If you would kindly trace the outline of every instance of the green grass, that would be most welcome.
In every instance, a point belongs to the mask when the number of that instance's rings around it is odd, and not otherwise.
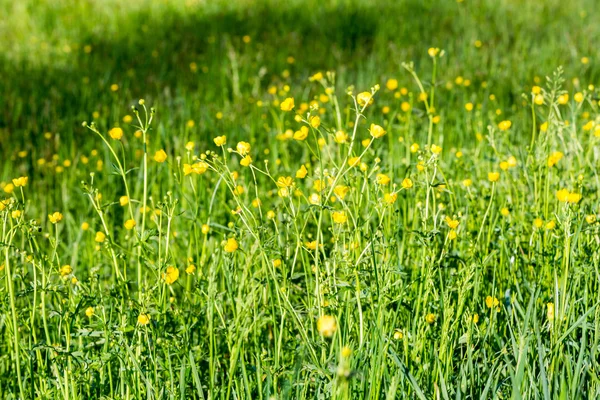
[[[599,256],[600,125],[598,85],[600,53],[594,40],[600,33],[595,1],[368,1],[298,1],[122,2],[43,1],[0,2],[0,79],[0,345],[0,394],[5,398],[250,398],[435,399],[494,398],[598,398]],[[246,153],[238,142],[249,142],[252,165],[239,165]],[[285,98],[296,100],[292,112],[280,109]],[[374,104],[358,102],[364,92],[373,93]],[[387,134],[374,139],[372,124],[380,125]],[[427,52],[431,47],[445,50],[433,58]],[[218,146],[212,139],[226,135],[226,145]]]

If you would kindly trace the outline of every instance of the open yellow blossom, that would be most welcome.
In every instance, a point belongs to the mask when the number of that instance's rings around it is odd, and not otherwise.
[[[168,266],[165,273],[163,273],[163,278],[167,284],[171,285],[172,284],[177,280],[179,276],[179,272],[178,268],[173,266]]]
[[[124,223],[124,227],[128,230],[129,230],[133,229],[136,225],[136,224],[135,220],[131,219],[129,219]]]
[[[119,203],[121,206],[125,206],[129,204],[129,197],[125,195],[126,196],[121,196],[119,199]]]
[[[488,308],[498,307],[499,303],[499,301],[496,297],[488,296],[485,299],[485,303]]]
[[[293,185],[293,181],[292,177],[288,176],[280,176],[276,182],[276,185],[281,188],[287,188],[292,186]]]
[[[85,315],[89,318],[90,318],[94,315],[95,311],[93,307],[88,307],[85,311]]]
[[[226,143],[226,137],[225,135],[221,135],[214,138],[213,140],[215,144],[215,145],[220,147],[225,145]]]
[[[140,315],[139,313],[137,320],[140,325],[144,326],[148,324],[149,324],[150,320],[151,319],[149,314],[145,314],[141,313]]]
[[[52,224],[56,224],[61,221],[62,221],[63,217],[62,213],[58,212],[54,212],[53,214],[49,214],[48,217],[49,219]]]
[[[72,267],[69,265],[63,265],[60,269],[59,271],[61,276],[65,276],[70,275],[73,271]]]
[[[9,194],[13,193],[14,189],[14,185],[12,183],[8,183],[2,188],[5,193]]]
[[[202,174],[206,172],[209,166],[206,162],[196,162],[198,163],[190,164],[184,164],[183,167],[183,171],[185,176],[192,174],[198,174],[198,175]]]
[[[247,155],[250,151],[251,149],[251,145],[247,142],[241,141],[237,143],[236,148],[237,152],[242,156],[243,156]]]
[[[348,140],[348,135],[343,131],[336,131],[334,137],[334,141],[339,144],[346,143]]]
[[[488,180],[493,183],[498,181],[500,177],[500,174],[497,172],[489,172],[488,175]]]
[[[456,230],[455,229],[451,229],[448,233],[448,239],[451,240],[455,240],[457,238],[458,234]]]
[[[374,100],[373,95],[369,92],[364,91],[358,94],[356,98],[357,102],[358,102],[359,106],[363,107],[367,105],[367,106],[372,104]]]
[[[239,245],[236,239],[234,238],[228,238],[223,247],[226,252],[231,253],[235,252],[239,247]]]
[[[321,120],[319,116],[311,116],[309,121],[311,126],[315,129],[319,128],[319,127],[321,124]]]
[[[543,226],[543,220],[540,218],[535,218],[533,222],[533,225],[534,227],[539,229],[540,228]]]
[[[344,199],[347,194],[349,193],[350,189],[350,187],[345,185],[337,185],[334,189],[333,193],[341,199]]]
[[[509,120],[503,120],[505,121],[501,121],[498,125],[498,128],[502,131],[506,131],[511,128],[512,124],[513,123]]]
[[[309,131],[308,127],[304,126],[302,126],[299,131],[294,132],[293,137],[293,139],[300,141],[302,141],[306,139],[308,137]]]
[[[95,235],[95,239],[94,240],[99,243],[101,243],[105,241],[106,236],[103,232],[99,231],[97,231]]]
[[[385,195],[384,193],[383,201],[388,204],[392,204],[396,202],[398,197],[397,193],[386,193]]]
[[[344,211],[337,211],[332,213],[332,218],[335,223],[340,224],[344,224],[347,220],[348,218]]]
[[[123,135],[123,131],[122,128],[118,127],[113,127],[115,128],[110,129],[108,133],[111,138],[115,140],[119,140],[121,139]]]
[[[376,183],[380,185],[385,185],[389,184],[391,180],[387,175],[381,173],[376,175]]]
[[[247,167],[252,163],[252,159],[250,155],[245,155],[240,161],[240,165]]]
[[[352,167],[356,166],[360,164],[360,157],[354,156],[356,157],[352,157],[348,158],[348,166]]]
[[[387,80],[386,84],[386,88],[391,91],[393,91],[397,89],[398,87],[398,80],[396,79],[391,78]]]
[[[167,157],[167,155],[166,153],[162,148],[155,153],[154,157],[153,157],[156,162],[162,163],[166,161]]]
[[[584,98],[584,95],[580,92],[579,92],[574,95],[574,100],[578,103],[579,103],[583,102]]]
[[[442,149],[442,147],[435,145],[437,144],[432,144],[431,147],[431,152],[435,155],[439,155],[441,153]]]
[[[563,157],[564,155],[562,152],[558,151],[552,153],[551,154],[548,158],[548,159],[547,163],[548,167],[552,167],[558,163]]]
[[[410,178],[406,178],[402,181],[401,185],[403,189],[409,189],[413,187],[413,182]]]
[[[449,228],[454,229],[455,229],[459,226],[460,222],[461,221],[452,218],[448,216],[446,216],[445,219],[445,221]]]
[[[317,329],[319,333],[325,337],[330,337],[334,334],[337,329],[337,325],[336,318],[332,316],[326,315],[322,315],[317,322]]]
[[[308,172],[305,166],[303,164],[296,172],[295,176],[299,179],[302,179],[306,177]]]
[[[425,317],[425,319],[428,324],[432,324],[435,323],[436,319],[437,319],[436,315],[432,313],[428,313]]]
[[[294,99],[290,97],[289,97],[282,101],[280,105],[280,109],[287,112],[292,110],[295,106],[294,101]]]
[[[381,125],[371,124],[369,131],[372,137],[375,138],[380,138],[386,134],[386,132],[383,127],[379,126]]]
[[[27,185],[28,181],[28,177],[26,176],[20,176],[22,177],[12,179],[12,183],[13,183],[15,187],[23,187]]]

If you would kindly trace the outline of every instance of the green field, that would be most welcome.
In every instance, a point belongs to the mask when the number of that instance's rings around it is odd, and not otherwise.
[[[600,9],[594,0],[370,0],[237,0],[130,0],[0,0],[0,398],[18,399],[592,399],[600,397],[600,86]]]

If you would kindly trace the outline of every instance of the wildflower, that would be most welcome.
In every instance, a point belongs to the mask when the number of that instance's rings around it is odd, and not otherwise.
[[[501,121],[498,125],[498,128],[502,131],[506,131],[511,128],[512,122],[508,120],[503,120],[505,121]]]
[[[392,204],[396,202],[398,196],[397,193],[386,193],[385,195],[384,193],[383,201],[388,204]]]
[[[585,216],[586,221],[588,224],[592,224],[596,222],[596,215],[592,214]]]
[[[488,175],[488,180],[493,183],[498,181],[500,177],[500,174],[497,172],[489,172]]]
[[[582,196],[582,195],[578,193],[570,192],[567,197],[567,202],[572,204],[576,204],[577,203],[581,200]]]
[[[335,223],[340,224],[344,224],[347,220],[348,218],[344,211],[340,211],[338,212],[333,212],[332,214],[332,218]]]
[[[150,315],[141,313],[142,314],[139,314],[137,319],[138,323],[139,324],[143,326],[147,325],[150,321]]]
[[[121,139],[123,135],[123,130],[119,127],[115,127],[111,129],[110,129],[108,133],[111,138],[115,140],[121,140]]]
[[[556,226],[556,222],[553,220],[546,222],[545,229],[548,230],[553,230]]]
[[[14,185],[12,183],[8,183],[3,187],[3,191],[8,194],[11,194],[14,190]]]
[[[398,87],[398,83],[397,79],[389,78],[386,83],[386,88],[391,91],[393,91],[397,89]]]
[[[541,93],[541,87],[539,86],[533,86],[531,92],[536,95]]]
[[[290,97],[288,98],[286,98],[280,105],[280,109],[287,112],[292,110],[295,106],[294,101],[294,99]]]
[[[364,107],[372,104],[374,100],[373,95],[369,92],[364,91],[358,94],[356,98],[358,103],[361,107]]]
[[[305,140],[308,136],[309,132],[308,128],[306,126],[302,126],[299,131],[294,132],[293,137],[296,140],[301,141]]]
[[[414,153],[418,152],[418,151],[420,147],[417,143],[413,143],[410,147],[411,154],[412,153]]]
[[[474,324],[477,324],[479,321],[479,316],[476,312],[472,317],[472,319],[471,319]]]
[[[496,297],[488,296],[485,299],[485,303],[488,308],[491,308],[498,307],[499,303],[499,301]]]
[[[226,137],[225,135],[221,135],[214,138],[213,140],[215,144],[215,145],[220,147],[225,145],[226,143]]]
[[[544,104],[544,97],[540,94],[536,94],[534,98],[534,102],[536,105],[540,105]]]
[[[242,156],[243,156],[247,155],[250,151],[251,150],[251,146],[249,143],[242,141],[241,141],[237,143],[236,148],[237,152]]]
[[[438,48],[433,48],[433,47],[428,49],[428,55],[432,58],[434,58],[440,54],[440,49]]]
[[[553,152],[548,158],[547,164],[550,168],[557,164],[563,157],[564,155],[562,152],[558,151],[557,152]]]
[[[372,137],[375,138],[380,138],[386,134],[386,131],[380,125],[372,124],[371,125],[369,131]]]
[[[548,128],[548,123],[547,121],[543,123],[540,126],[540,131],[542,132],[546,132]]]
[[[455,229],[459,226],[460,222],[461,221],[452,218],[448,216],[446,216],[445,221],[449,228],[454,229]]]
[[[70,275],[73,271],[72,267],[69,265],[63,265],[60,269],[59,271],[61,276],[64,277]]]
[[[334,334],[337,329],[337,323],[335,317],[327,315],[322,315],[317,322],[317,329],[320,334],[326,337],[330,337]]]
[[[425,319],[428,324],[432,324],[435,323],[436,319],[437,319],[436,315],[432,313],[428,313],[425,318]]]
[[[310,116],[310,121],[309,121],[311,126],[315,129],[319,128],[320,124],[321,124],[321,120],[319,116],[312,116],[311,118]]]
[[[247,167],[252,163],[252,159],[250,155],[245,155],[240,161],[240,165]]]
[[[567,94],[561,94],[563,95],[559,95],[557,99],[558,104],[563,105],[567,104],[569,99],[569,95]]]
[[[163,273],[163,278],[168,285],[174,284],[173,283],[178,280],[179,275],[179,269],[173,266],[168,266],[165,273]]]
[[[469,103],[471,102],[467,103],[466,102],[465,107],[466,111],[472,111],[474,107],[473,103]]]
[[[84,231],[87,231],[88,230],[90,226],[88,222],[83,222],[81,225],[81,229]]]
[[[321,72],[317,72],[308,79],[311,81],[319,81],[323,79],[323,74]]]
[[[561,189],[556,192],[556,195],[557,199],[561,202],[566,202],[570,193],[568,189]]]
[[[535,218],[533,222],[533,225],[534,227],[539,229],[540,228],[543,226],[543,220],[540,218]]]
[[[334,189],[333,191],[335,195],[339,197],[340,199],[344,199],[350,189],[351,188],[345,185],[337,185]]]
[[[156,162],[162,163],[167,160],[167,155],[165,151],[162,149],[160,150],[158,150],[153,157]]]
[[[281,188],[287,188],[292,186],[293,185],[293,181],[292,177],[288,176],[287,177],[281,176],[280,176],[276,182],[276,185]]]
[[[547,316],[548,320],[553,321],[554,319],[554,303],[550,302],[548,302],[546,306],[547,306]]]
[[[404,178],[401,184],[402,188],[407,190],[413,187],[413,181],[409,178]]]
[[[393,338],[396,340],[401,340],[403,337],[403,333],[400,329],[396,329],[394,332]]]
[[[387,175],[381,173],[376,175],[376,183],[380,185],[385,185],[389,184],[391,180]]]
[[[226,252],[231,253],[235,252],[239,247],[237,240],[234,238],[228,238],[223,247]]]
[[[439,155],[441,153],[442,149],[443,148],[434,144],[432,144],[431,147],[431,152],[435,155]]]
[[[23,187],[27,185],[28,181],[28,177],[26,176],[21,176],[21,177],[13,179],[12,178],[12,183],[13,183],[15,187]]]
[[[360,157],[354,156],[356,157],[350,157],[347,162],[350,167],[353,167],[359,164],[360,162]]]
[[[85,311],[85,315],[89,318],[90,318],[94,315],[95,311],[93,307],[88,307]]]
[[[584,98],[584,95],[580,92],[579,92],[574,95],[574,100],[578,103],[579,103],[583,102]]]
[[[62,213],[58,212],[54,212],[53,214],[49,214],[48,217],[49,219],[52,224],[56,224],[62,220],[63,218],[63,217]]]
[[[203,224],[201,228],[201,232],[205,235],[209,233],[210,229],[210,228],[208,224]]]
[[[450,240],[454,240],[456,239],[458,235],[456,230],[455,229],[451,229],[448,233],[448,239]]]
[[[346,143],[348,139],[348,135],[345,132],[341,131],[337,131],[335,132],[334,141],[339,144]]]
[[[500,212],[502,216],[506,217],[510,215],[510,212],[508,208],[507,207],[503,207]]]
[[[106,237],[106,236],[103,232],[99,231],[97,231],[95,235],[95,239],[94,240],[99,243],[103,243]]]
[[[189,264],[185,271],[188,275],[192,275],[194,274],[196,270],[196,266],[192,264]]]
[[[199,175],[205,173],[209,167],[207,163],[203,162],[199,162],[191,165],[189,164],[184,164],[183,167],[184,176],[190,175],[191,173]]]
[[[124,223],[124,227],[128,230],[129,230],[133,229],[136,225],[136,224],[135,220],[131,219],[129,219]]]
[[[305,178],[308,172],[305,166],[303,164],[296,172],[295,176],[297,177],[295,178],[301,179]]]

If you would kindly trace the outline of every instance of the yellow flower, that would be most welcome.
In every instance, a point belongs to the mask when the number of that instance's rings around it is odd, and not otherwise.
[[[507,207],[503,207],[500,212],[502,216],[506,217],[510,215],[510,211]]]
[[[543,220],[540,218],[536,218],[533,223],[534,227],[539,229],[540,228],[541,228],[543,224]]]
[[[140,313],[142,314],[139,314],[137,319],[138,323],[138,324],[143,325],[143,326],[148,324],[150,321],[150,315]]]
[[[400,329],[396,329],[393,336],[395,340],[401,340],[403,337],[403,333]]]
[[[334,141],[339,144],[346,143],[348,139],[348,135],[345,132],[341,131],[337,131],[335,132]]]
[[[207,224],[203,224],[201,230],[202,233],[206,235],[207,234],[208,234],[210,230],[210,226]]]
[[[543,95],[539,94],[536,94],[534,98],[534,102],[536,105],[540,105],[544,104],[544,99]]]
[[[294,100],[293,98],[289,97],[290,98],[286,98],[280,105],[281,110],[286,112],[290,111],[295,107]]]
[[[425,319],[428,324],[432,324],[435,323],[436,319],[437,319],[435,314],[431,313],[428,313],[425,318]]]
[[[14,190],[14,185],[12,183],[8,183],[3,187],[3,191],[8,194],[11,194]]]
[[[197,174],[202,174],[206,172],[208,168],[209,167],[207,163],[203,162],[199,162],[191,165],[189,164],[184,164],[183,167],[184,176],[186,176],[192,174],[192,173]]]
[[[58,212],[54,212],[53,214],[49,214],[48,217],[51,223],[54,224],[58,223],[59,222],[63,219],[63,217],[62,213]]]
[[[534,86],[533,85],[531,93],[536,94],[536,95],[541,93],[541,87],[539,86]]]
[[[558,163],[563,157],[564,155],[562,152],[558,151],[557,152],[553,152],[548,158],[548,159],[547,163],[548,167],[552,167]]]
[[[436,155],[439,155],[441,153],[442,149],[443,148],[434,144],[432,144],[431,147],[431,152]]]
[[[548,230],[553,230],[556,226],[556,222],[552,220],[546,223],[545,229]]]
[[[456,239],[458,235],[455,229],[451,229],[448,233],[448,239],[450,240],[454,240]]]
[[[459,226],[460,222],[459,220],[456,220],[448,216],[446,216],[445,221],[450,229],[455,229]]]
[[[344,199],[348,192],[349,192],[350,188],[349,186],[341,185],[337,185],[334,189],[333,193],[341,199]]]
[[[28,177],[24,176],[21,176],[21,177],[13,179],[12,181],[15,187],[23,187],[27,185],[28,181]]]
[[[172,284],[177,280],[179,276],[179,269],[173,266],[168,266],[165,273],[163,273],[163,278],[167,284],[171,285]]]
[[[563,94],[559,96],[558,95],[557,102],[562,105],[568,104],[567,103],[569,99],[569,95],[567,94]]]
[[[337,329],[337,323],[335,317],[327,315],[322,315],[317,322],[317,329],[320,334],[326,337],[330,337],[334,334]]]
[[[352,157],[348,158],[348,162],[347,162],[350,167],[352,167],[357,166],[360,162],[360,157],[356,156],[354,157]]]
[[[433,47],[428,49],[428,55],[432,58],[434,58],[440,54],[440,49],[438,48],[433,48]]]
[[[252,157],[251,159],[250,155],[245,155],[240,161],[240,165],[245,166],[243,167],[248,167],[252,162]]]
[[[319,128],[320,124],[321,124],[321,120],[319,116],[312,116],[310,119],[310,125],[315,129]]]
[[[472,111],[474,107],[473,103],[468,102],[470,103],[465,104],[465,109],[470,112],[471,111]]]
[[[387,89],[391,91],[396,90],[398,87],[398,81],[395,79],[392,78],[387,80],[386,85]]]
[[[232,253],[236,251],[239,247],[237,240],[234,238],[228,238],[226,242],[224,244],[224,250],[229,253]]]
[[[566,202],[570,193],[569,194],[569,190],[565,189],[561,189],[556,192],[556,196],[559,201],[562,202]]]
[[[364,91],[358,94],[356,98],[358,103],[361,107],[367,106],[373,103],[374,99],[373,100],[373,95],[369,92]]]
[[[383,201],[388,204],[392,204],[396,202],[398,196],[397,193],[386,193],[385,195],[384,193]]]
[[[401,109],[403,112],[407,112],[411,111],[411,104],[405,101],[401,103]]]
[[[281,188],[287,188],[292,186],[293,185],[293,181],[292,177],[288,176],[287,177],[283,176],[280,176],[276,182],[276,185]]]
[[[502,131],[506,131],[511,128],[512,122],[508,120],[503,120],[505,121],[501,121],[498,125],[498,128]]]
[[[115,127],[111,129],[110,129],[108,133],[111,138],[115,140],[119,140],[122,138],[123,134],[123,130],[119,127]]]
[[[293,134],[293,138],[296,140],[301,141],[305,140],[308,136],[309,132],[308,127],[304,126],[303,125],[300,129]]]
[[[105,241],[106,236],[103,232],[99,231],[97,231],[95,235],[95,241],[99,243],[101,243]]]
[[[85,315],[89,318],[90,318],[94,315],[95,311],[93,307],[88,307],[85,312]]]
[[[165,151],[162,149],[156,152],[154,156],[154,160],[157,162],[162,163],[167,160],[167,155]]]
[[[472,316],[472,321],[475,325],[476,324],[479,322],[479,316],[477,313]]]
[[[485,303],[488,308],[498,307],[499,303],[499,301],[496,297],[488,296],[485,299]]]
[[[85,231],[87,231],[88,230],[90,226],[88,222],[83,222],[81,225],[81,229]]]
[[[496,182],[499,180],[500,176],[501,175],[497,172],[489,172],[488,175],[488,180],[491,182]]]
[[[69,265],[63,265],[60,269],[59,271],[61,276],[64,277],[71,274],[73,270],[71,266]]]
[[[247,142],[241,141],[237,143],[236,148],[237,152],[241,155],[244,156],[249,153],[251,149],[251,145]]]
[[[592,214],[585,216],[586,221],[588,224],[592,224],[596,222],[596,215]]]
[[[194,274],[196,270],[196,266],[192,264],[189,264],[185,271],[188,275],[190,275]]]
[[[410,147],[411,154],[412,153],[414,153],[418,152],[418,151],[420,147],[417,143],[413,143]]]
[[[344,224],[347,220],[348,218],[344,211],[337,211],[332,213],[332,218],[335,223],[340,224]]]
[[[547,131],[548,127],[548,122],[545,122],[540,125],[540,131],[545,132]]]
[[[547,318],[551,321],[555,320],[554,319],[554,303],[550,302],[548,302],[546,306],[547,306]]]
[[[221,135],[214,138],[213,140],[216,146],[224,146],[226,143],[226,137],[225,135]]]
[[[302,179],[306,177],[308,172],[305,166],[303,164],[296,172],[295,176],[299,179]]]
[[[570,203],[575,204],[579,202],[581,200],[582,196],[583,195],[576,193],[572,192],[568,194],[567,198],[567,202]]]
[[[381,125],[371,124],[369,131],[372,137],[375,138],[380,138],[386,134],[386,132],[383,127],[379,126]]]
[[[273,261],[272,259],[272,264],[274,268],[276,268],[280,267],[282,263],[281,259],[274,259]]]
[[[579,92],[574,95],[574,100],[579,103],[583,102],[584,98],[584,95],[580,92]]]
[[[193,141],[188,141],[185,146],[186,150],[190,151],[190,152],[194,150],[195,144]]]
[[[321,72],[317,72],[308,79],[311,81],[319,81],[323,79],[323,74]]]
[[[136,225],[136,224],[135,220],[131,219],[129,219],[124,223],[124,227],[128,230],[129,230],[133,229]]]
[[[387,175],[381,173],[376,175],[376,183],[380,185],[385,185],[389,184],[391,180]]]
[[[413,181],[409,178],[405,178],[402,182],[401,184],[402,188],[407,189],[409,189],[413,187]]]

